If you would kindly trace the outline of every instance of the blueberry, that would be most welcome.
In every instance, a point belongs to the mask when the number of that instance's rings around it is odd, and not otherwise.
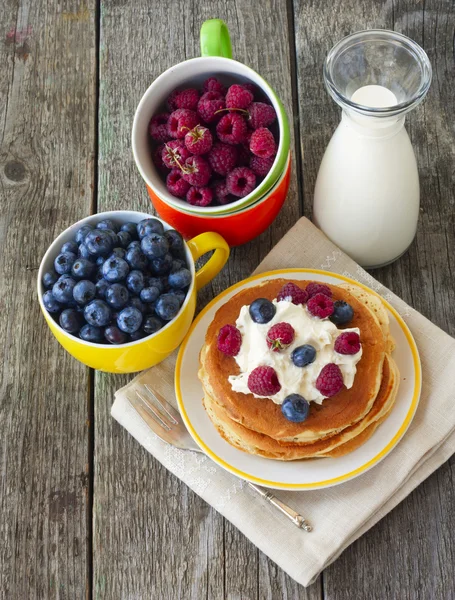
[[[154,302],[148,303],[144,303],[143,306],[145,306],[145,310],[144,314],[148,316],[151,315],[156,316],[155,310],[156,302],[155,300]]]
[[[161,235],[157,234],[151,234],[153,235],[148,235],[142,238],[141,242],[141,246],[142,250],[146,256],[150,259],[163,258],[168,252],[169,248],[169,244],[165,237]]]
[[[164,255],[164,257],[159,258],[155,258],[150,261],[150,265],[152,270],[155,275],[167,275],[170,271],[172,267],[172,257],[169,253]]]
[[[117,235],[118,241],[120,246],[125,249],[128,247],[132,240],[131,236],[128,232],[124,231],[120,231]]]
[[[175,230],[167,230],[164,235],[169,243],[170,252],[173,256],[180,257],[184,251],[184,244],[183,239],[180,233]]]
[[[127,232],[130,236],[131,240],[136,239],[137,237],[137,227],[136,223],[132,223],[130,222],[123,224],[120,228],[120,232]]]
[[[84,242],[85,238],[89,232],[93,230],[93,227],[90,225],[83,225],[77,232],[75,238],[76,243],[81,244]]]
[[[111,237],[112,241],[113,247],[117,247],[120,246],[118,235],[112,230],[110,229],[104,229],[103,231],[109,235]]]
[[[58,280],[58,276],[53,269],[49,271],[45,272],[42,278],[42,282],[44,287],[47,289],[51,288],[56,282]]]
[[[144,287],[145,283],[144,276],[142,272],[138,270],[133,270],[129,272],[129,273],[126,279],[126,284],[129,291],[135,294],[139,294]]]
[[[104,299],[107,290],[110,286],[109,282],[107,281],[103,278],[102,278],[97,281],[96,286],[96,297],[99,298]]]
[[[128,245],[128,249],[132,249],[134,248],[141,249],[141,245],[140,241],[136,240],[135,240]]]
[[[252,302],[249,308],[249,313],[252,319],[255,323],[264,324],[269,322],[274,316],[276,312],[276,308],[274,304],[268,300],[264,298],[258,298]]]
[[[124,248],[120,247],[117,247],[113,249],[113,251],[112,255],[124,259],[126,255],[126,251]]]
[[[59,277],[57,281],[58,282],[62,280],[70,278],[71,279],[72,279],[72,275],[70,274],[64,274],[60,276]]]
[[[101,328],[88,324],[86,324],[80,329],[79,334],[80,338],[86,341],[96,343],[101,343],[103,340],[103,333]]]
[[[123,344],[129,341],[127,333],[123,332],[115,325],[108,325],[104,331],[104,336],[106,340],[112,344]]]
[[[297,423],[300,423],[306,420],[308,416],[310,407],[309,402],[299,394],[289,394],[284,400],[281,406],[282,413],[287,420]]]
[[[129,267],[127,262],[123,259],[115,256],[111,256],[110,258],[105,261],[102,267],[102,273],[105,279],[111,283],[119,282],[125,279],[129,271]]]
[[[106,256],[110,254],[114,246],[112,238],[108,231],[96,229],[89,232],[86,237],[84,242],[88,249],[90,253],[95,256]]]
[[[110,322],[111,318],[111,312],[109,306],[102,300],[96,299],[91,302],[87,305],[84,310],[84,317],[88,324],[102,327],[106,325]]]
[[[101,256],[100,256],[96,258],[96,260],[95,264],[99,267],[101,267],[106,259],[105,257]]]
[[[139,330],[131,334],[130,335],[130,340],[133,341],[137,341],[144,338],[147,334],[143,331],[141,330]]]
[[[168,280],[170,287],[176,289],[180,289],[187,288],[191,283],[191,273],[188,269],[184,268],[169,275]]]
[[[56,313],[60,311],[62,307],[60,303],[55,299],[51,290],[47,290],[43,295],[43,303],[45,307],[49,313]]]
[[[73,278],[80,279],[90,278],[95,270],[95,266],[90,260],[82,258],[78,258],[74,263],[71,270]]]
[[[159,290],[160,294],[164,292],[165,290],[165,284],[163,279],[158,277],[147,277],[145,281],[145,287],[157,287]]]
[[[76,333],[80,330],[82,323],[82,315],[72,308],[69,308],[62,311],[59,318],[59,323],[62,328],[66,331],[70,333]]]
[[[137,224],[137,233],[141,241],[143,237],[156,233],[162,236],[164,232],[164,228],[161,222],[153,218],[149,218],[151,219],[146,219]]]
[[[111,230],[115,232],[119,231],[118,230],[118,226],[110,219],[104,219],[99,222],[96,226],[97,229],[106,230]]]
[[[160,294],[160,292],[158,288],[154,286],[153,286],[142,289],[140,293],[140,297],[141,301],[148,304],[153,302],[157,300]]]
[[[65,304],[73,300],[73,290],[76,284],[75,280],[69,276],[64,276],[64,278],[60,278],[54,285],[52,289],[52,293],[55,299],[60,303]]]
[[[169,294],[174,295],[178,298],[181,307],[186,297],[186,293],[184,291],[180,290],[173,290],[169,291]]]
[[[78,244],[74,241],[70,241],[63,244],[63,245],[60,252],[63,253],[69,252],[77,255],[78,251]]]
[[[133,333],[139,329],[142,323],[142,314],[136,307],[129,306],[120,312],[117,318],[117,325],[123,332],[128,333]]]
[[[185,261],[181,259],[175,259],[175,257],[172,263],[171,273],[173,273],[182,269],[183,268],[187,268],[187,265]]]
[[[86,304],[95,298],[96,292],[96,288],[95,284],[91,281],[87,280],[83,280],[78,282],[75,286],[73,290],[73,295],[74,299],[77,303],[82,305]]]
[[[66,252],[58,255],[54,262],[54,266],[55,270],[59,275],[66,274],[70,273],[73,265],[77,258],[76,254],[70,252]]]
[[[132,269],[143,270],[148,266],[148,261],[145,255],[142,251],[140,247],[133,247],[130,245],[127,250],[125,258],[126,261]],[[136,243],[139,244],[139,242]]]
[[[124,285],[118,283],[114,283],[106,290],[105,294],[105,298],[108,304],[115,309],[119,309],[124,307],[127,303],[129,299],[129,295],[128,291]]]
[[[146,335],[150,335],[154,333],[163,327],[163,324],[161,320],[154,316],[147,316],[144,321],[142,329]]]
[[[178,299],[175,295],[171,294],[163,294],[158,299],[155,307],[155,311],[159,317],[166,321],[172,320],[178,313],[180,308],[180,304]]]
[[[87,247],[84,243],[82,243],[79,245],[78,252],[78,256],[85,259],[91,259],[93,258],[89,251]]]
[[[304,344],[306,345],[299,346],[294,349],[291,355],[291,359],[295,366],[299,367],[303,367],[309,364],[313,363],[316,357],[316,350],[313,346],[309,344]]]
[[[98,267],[93,278],[95,282],[97,282],[102,279],[104,278],[102,267],[103,266],[99,267]]]
[[[146,307],[141,300],[137,297],[132,297],[129,302],[128,305],[133,307],[137,309],[143,314],[145,313],[146,309]]]
[[[347,323],[351,321],[354,315],[354,311],[352,307],[347,303],[343,301],[336,301],[334,304],[334,311],[330,318],[333,323],[337,325],[342,325]]]

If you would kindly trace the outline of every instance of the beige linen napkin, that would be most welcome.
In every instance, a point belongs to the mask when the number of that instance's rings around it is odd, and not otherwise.
[[[455,340],[449,336],[385,288],[337,248],[314,226],[303,217],[297,223],[260,264],[255,273],[287,267],[319,268],[349,276],[367,285],[387,299],[406,321],[416,340],[422,361],[423,385],[420,403],[411,427],[396,448],[377,466],[354,480],[331,488],[312,491],[276,491],[277,495],[301,513],[314,527],[312,534],[299,530],[275,509],[261,499],[242,481],[216,465],[206,456],[176,449],[164,444],[151,433],[126,400],[125,391],[137,380],[148,380],[152,386],[170,399],[174,399],[173,382],[175,354],[159,365],[140,375],[127,386],[116,393],[112,414],[139,442],[165,466],[235,525],[256,545],[292,577],[305,586],[313,582],[322,570],[338,557],[343,550],[384,516],[455,452],[455,411],[453,374],[455,370]]]

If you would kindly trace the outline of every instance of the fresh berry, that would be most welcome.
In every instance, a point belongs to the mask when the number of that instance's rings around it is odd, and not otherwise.
[[[45,307],[49,313],[55,313],[59,312],[62,308],[62,306],[55,298],[51,290],[47,290],[43,295],[43,303]]]
[[[69,333],[73,333],[74,334],[78,333],[80,329],[83,322],[80,313],[76,310],[72,308],[67,309],[63,310],[59,317],[59,323],[62,328]]]
[[[141,239],[147,235],[151,235],[152,234],[157,233],[161,235],[164,233],[164,228],[162,223],[157,219],[153,218],[149,218],[141,221],[136,226],[138,238]]]
[[[76,281],[68,275],[65,275],[57,281],[54,285],[52,289],[52,294],[56,301],[60,302],[62,304],[66,304],[73,300],[73,290],[76,284]]]
[[[165,287],[163,279],[159,277],[150,277],[146,278],[146,283],[145,287],[156,287],[159,291],[160,294],[164,292],[165,291]]]
[[[167,106],[170,112],[174,112],[178,108],[176,102],[177,95],[180,93],[180,90],[175,89],[168,97],[167,100]]]
[[[155,302],[158,298],[160,294],[160,291],[158,287],[154,286],[148,286],[150,287],[145,287],[141,290],[140,295],[140,299],[142,302],[147,304]]]
[[[94,228],[90,225],[83,225],[77,232],[75,238],[76,243],[80,244],[84,242],[86,235]]]
[[[306,303],[308,299],[308,295],[307,292],[292,282],[288,282],[290,283],[285,284],[278,293],[277,298],[278,301],[286,301],[294,303],[292,304],[298,305]]]
[[[217,340],[217,346],[218,350],[229,356],[236,356],[239,352],[241,347],[242,341],[242,337],[240,332],[234,325],[228,324],[221,327],[219,332]]]
[[[360,351],[361,347],[360,338],[358,333],[351,331],[342,333],[336,338],[334,346],[335,351],[340,354],[347,355],[352,355],[356,354]]]
[[[111,312],[109,307],[103,300],[97,299],[91,302],[85,306],[84,311],[84,317],[88,324],[96,326],[102,327],[106,325],[110,322],[111,318]]]
[[[323,367],[318,376],[315,383],[316,389],[325,397],[331,397],[340,392],[344,385],[342,374],[339,366],[333,363],[329,363]]]
[[[226,97],[226,107],[228,108],[247,109],[253,101],[253,94],[247,89],[243,85],[235,84],[230,86],[227,92]]]
[[[210,178],[211,170],[209,163],[203,157],[195,155],[188,158],[183,165],[182,176],[184,180],[190,184],[190,186],[195,186],[197,187],[206,186]]]
[[[154,234],[143,237],[141,241],[141,248],[144,254],[150,259],[163,257],[167,253],[169,249],[169,244],[167,240],[164,235],[157,234]]]
[[[262,158],[258,156],[252,156],[249,165],[251,169],[257,176],[262,177],[266,176],[270,170],[274,162],[275,158],[276,157],[272,156],[267,158]]]
[[[271,106],[262,102],[253,102],[248,109],[249,116],[248,120],[248,124],[255,130],[263,127],[267,127],[273,123],[276,118],[276,114],[274,108]]]
[[[191,153],[197,155],[202,155],[208,153],[212,147],[213,139],[210,130],[200,125],[198,125],[185,135],[184,141],[186,149]]]
[[[177,109],[188,109],[194,111],[196,111],[199,99],[199,91],[193,88],[189,88],[177,92],[173,101]]]
[[[218,112],[225,109],[225,98],[218,92],[210,91],[203,94],[198,103],[197,113],[202,120],[207,123],[212,123],[216,121],[221,117],[222,113]]]
[[[161,113],[156,115],[150,120],[149,127],[149,133],[152,138],[153,139],[159,142],[164,142],[169,140],[170,136],[168,131],[169,113]]]
[[[70,252],[66,252],[58,255],[54,262],[54,267],[56,272],[60,275],[66,274],[70,273],[73,265],[77,258],[76,254]]]
[[[81,280],[74,286],[73,291],[73,297],[75,301],[79,304],[84,305],[94,299],[96,294],[96,286],[92,281],[88,280]]]
[[[182,171],[177,168],[171,171],[168,175],[166,180],[166,184],[167,188],[172,195],[178,198],[184,198],[189,189],[190,185],[183,177]]]
[[[95,270],[95,266],[90,260],[83,258],[78,258],[74,263],[71,270],[72,276],[77,279],[87,279],[91,277]],[[104,262],[103,256],[99,258]]]
[[[90,260],[93,260],[94,257],[91,255],[87,247],[84,243],[79,244],[78,253],[78,257]]]
[[[170,253],[174,256],[180,256],[184,251],[184,244],[183,239],[181,235],[178,231],[172,229],[165,232],[165,236],[168,241],[170,249]]]
[[[191,205],[198,206],[206,206],[210,205],[213,199],[213,190],[208,187],[191,187],[188,191],[186,197],[187,202]]]
[[[141,290],[145,287],[145,280],[142,271],[138,270],[133,270],[128,273],[126,279],[126,283],[128,290],[132,293],[136,294],[140,294]]]
[[[164,164],[162,156],[163,150],[165,146],[165,144],[161,144],[155,148],[152,153],[152,159],[154,164],[158,170],[162,173],[167,173],[168,169],[166,165]]]
[[[64,243],[60,251],[63,254],[68,252],[72,253],[76,255],[78,254],[78,244],[74,241],[71,241]]]
[[[249,143],[248,138],[244,143],[237,145],[238,153],[237,162],[237,166],[249,166],[250,164],[251,154],[249,150]]]
[[[168,279],[169,285],[174,289],[183,289],[188,287],[191,283],[191,272],[185,268],[170,273]]]
[[[274,316],[276,312],[276,308],[274,304],[267,299],[263,298],[255,299],[249,307],[249,313],[251,318],[255,323],[264,324],[269,322]]]
[[[171,274],[172,273],[174,273],[182,269],[187,267],[185,260],[179,259],[174,258],[172,264]]]
[[[309,299],[317,294],[323,294],[329,297],[330,299],[332,296],[332,292],[330,288],[331,287],[326,286],[326,285],[314,282],[310,282],[306,287],[306,289]]]
[[[294,365],[298,367],[304,367],[309,364],[313,363],[316,357],[316,350],[313,346],[309,344],[305,344],[297,347],[293,350],[291,355],[291,359]]]
[[[254,394],[258,396],[268,397],[274,395],[280,391],[281,387],[278,379],[277,374],[273,368],[269,366],[257,366],[250,374],[248,378],[248,389]]]
[[[131,342],[136,341],[137,341],[146,337],[148,335],[141,329],[129,335],[130,340]]]
[[[127,262],[123,259],[113,255],[105,261],[102,267],[102,272],[103,276],[108,282],[113,283],[119,282],[125,279],[128,274],[129,270],[129,266]]]
[[[142,301],[138,297],[134,296],[129,300],[128,306],[131,306],[137,309],[142,313],[140,314],[144,314],[146,310],[146,307]]]
[[[251,137],[250,142],[250,149],[253,154],[262,158],[267,158],[276,154],[276,143],[272,133],[270,130],[264,127],[260,127],[254,131]]]
[[[225,115],[221,118],[216,127],[216,132],[219,140],[224,143],[231,144],[239,144],[245,141],[247,133],[247,127],[245,119],[239,114],[234,112]]]
[[[184,302],[186,297],[186,293],[182,290],[178,289],[171,289],[168,293],[176,296],[179,302],[180,306],[182,306],[183,302]]]
[[[102,329],[92,325],[86,324],[79,330],[79,335],[82,340],[94,343],[101,343],[103,338]]]
[[[171,294],[162,294],[158,299],[155,307],[155,311],[158,316],[165,321],[170,321],[176,316],[180,309],[180,304],[176,296]]]
[[[117,235],[119,244],[121,249],[125,249],[128,247],[132,240],[131,236],[128,232],[124,231],[120,231]],[[113,250],[119,250],[119,248],[117,248]]]
[[[146,256],[142,251],[139,242],[135,242],[138,246],[131,247],[131,244],[127,251],[125,257],[126,262],[127,262],[131,269],[141,270],[145,269],[148,265],[148,261]]]
[[[231,145],[218,142],[213,145],[211,150],[207,156],[210,166],[215,173],[225,176],[231,171],[233,170],[237,162],[238,152],[237,148]]]
[[[46,289],[50,289],[56,282],[58,279],[58,275],[54,272],[56,271],[52,270],[47,272],[43,274],[42,281],[43,285]]]
[[[117,325],[123,332],[128,333],[133,333],[137,331],[141,326],[143,318],[142,313],[136,308],[132,306],[128,306],[120,312],[117,318]]]
[[[163,322],[158,318],[154,316],[147,316],[144,320],[142,328],[146,335],[150,335],[155,333],[163,327]]]
[[[295,332],[292,326],[288,323],[284,322],[280,322],[272,326],[267,333],[266,340],[268,348],[272,349],[272,351],[277,352],[286,348],[294,341]]]
[[[131,240],[135,240],[137,237],[137,224],[135,223],[130,222],[128,223],[124,223],[120,228],[120,232],[125,231],[123,232],[127,232],[131,236]]]
[[[109,282],[102,278],[96,284],[96,297],[101,299],[105,299],[105,295],[107,290],[110,286]]]
[[[286,419],[292,422],[299,423],[304,422],[307,418],[309,414],[310,407],[309,403],[305,398],[298,394],[294,393],[287,396],[284,400],[281,406],[282,413]]]
[[[226,88],[224,86],[219,80],[214,77],[210,77],[204,82],[203,87],[204,92],[216,92],[223,96],[225,96],[226,92]]]
[[[136,240],[134,240],[134,241],[130,243],[127,249],[128,250],[136,249],[140,249],[140,241]]]
[[[128,303],[129,299],[129,293],[126,287],[119,283],[114,283],[106,290],[105,297],[106,302],[113,308],[118,310],[124,307]]]
[[[212,187],[214,195],[215,200],[217,200],[219,204],[223,205],[228,204],[236,200],[237,198],[230,194],[227,188],[225,180],[219,180],[214,183]]]
[[[162,157],[163,162],[168,169],[178,168],[179,164],[182,165],[185,161],[191,155],[190,151],[186,148],[184,143],[180,140],[173,140],[166,143],[163,148]]]
[[[113,249],[114,248],[119,246],[119,242],[117,234],[112,230],[108,229],[104,229],[103,232],[107,233],[111,237]]]
[[[91,255],[96,256],[106,256],[110,254],[114,246],[112,238],[108,231],[95,229],[95,230],[89,231],[85,238],[84,243],[87,247]]]
[[[248,167],[237,167],[227,175],[226,182],[227,191],[237,197],[245,197],[253,191],[256,185],[256,175]]]
[[[195,111],[181,108],[171,113],[167,125],[168,137],[177,138],[179,139],[184,138],[187,132],[195,127],[199,122],[199,117]]]
[[[334,309],[333,305],[333,301],[326,294],[319,293],[314,296],[308,300],[307,305],[308,311],[314,316],[318,318],[323,319],[329,317],[333,314]]]
[[[257,94],[258,90],[258,89],[256,85],[250,82],[244,82],[246,83],[242,83],[242,86],[253,94],[254,97]]]
[[[354,311],[351,305],[343,301],[335,301],[334,306],[334,311],[330,318],[333,323],[337,325],[342,325],[347,323],[351,321],[354,315]]]
[[[106,327],[104,331],[104,336],[107,341],[112,344],[123,344],[128,342],[128,335],[124,332],[119,329],[116,325],[111,324]]]
[[[115,224],[113,220],[109,219],[106,219],[99,221],[96,226],[96,229],[109,230],[113,231],[113,232],[117,233],[119,229],[117,225]]]
[[[167,275],[171,271],[172,265],[172,260],[173,262],[172,256],[168,253],[163,257],[159,258],[155,258],[150,261],[150,265],[152,272],[156,275]]]

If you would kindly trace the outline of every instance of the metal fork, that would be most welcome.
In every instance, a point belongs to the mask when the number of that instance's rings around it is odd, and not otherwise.
[[[178,411],[164,398],[146,384],[135,384],[135,388],[127,393],[128,401],[152,431],[163,441],[184,450],[189,450],[205,454],[196,444],[186,428]],[[249,482],[248,486],[274,506],[293,522],[296,526],[308,532],[312,530],[311,526],[302,516],[276,497],[273,493]]]

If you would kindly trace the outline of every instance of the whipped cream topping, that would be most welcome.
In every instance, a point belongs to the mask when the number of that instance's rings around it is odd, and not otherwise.
[[[352,388],[356,372],[356,366],[362,355],[362,348],[354,355],[343,355],[334,351],[335,339],[342,333],[350,331],[360,334],[359,328],[339,329],[328,319],[320,319],[311,315],[305,306],[295,305],[291,302],[273,300],[276,312],[272,320],[265,324],[258,324],[251,319],[248,306],[242,306],[236,325],[242,335],[242,345],[239,353],[235,358],[240,370],[240,374],[228,378],[233,390],[245,394],[251,393],[248,387],[248,377],[257,366],[269,366],[275,369],[282,389],[270,398],[280,405],[289,394],[298,393],[310,402],[322,403],[325,397],[316,389],[315,382],[321,370],[326,364],[336,363],[340,368],[346,388]],[[289,323],[295,331],[295,338],[292,344],[284,350],[273,352],[267,345],[266,338],[268,330],[274,325],[281,322]],[[291,354],[295,347],[310,343],[316,350],[316,357],[314,362],[304,367],[296,367],[291,360]]]

